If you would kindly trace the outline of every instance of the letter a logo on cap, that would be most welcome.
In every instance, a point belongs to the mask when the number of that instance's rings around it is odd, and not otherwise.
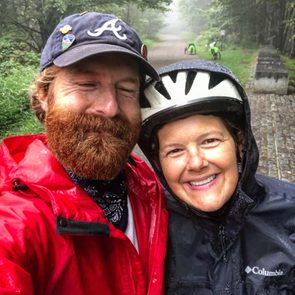
[[[112,31],[117,38],[121,40],[126,40],[127,38],[126,34],[121,35],[118,33],[122,28],[121,24],[116,27],[117,20],[118,21],[120,20],[118,19],[111,19],[103,24],[100,28],[95,29],[92,33],[89,29],[87,32],[88,35],[95,37],[101,36],[103,32],[108,31]]]

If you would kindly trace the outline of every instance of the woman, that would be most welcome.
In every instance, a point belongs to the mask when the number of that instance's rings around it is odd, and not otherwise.
[[[139,144],[168,191],[169,227],[169,237],[166,264],[166,294],[295,294],[295,185],[255,174],[258,162],[258,151],[251,129],[249,104],[245,93],[238,81],[227,68],[208,61],[194,61],[188,60],[165,67],[160,70],[161,81],[149,81],[145,87],[146,105],[142,110],[143,118],[142,131]]]

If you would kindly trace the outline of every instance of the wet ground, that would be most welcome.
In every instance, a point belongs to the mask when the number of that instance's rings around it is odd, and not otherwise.
[[[258,170],[259,173],[295,183],[295,117],[294,113],[295,109],[295,95],[256,94],[252,92],[251,76],[246,89],[249,99],[252,112],[252,125],[254,134],[256,138],[260,153],[260,160]],[[188,55],[184,54],[185,43],[177,37],[170,35],[164,35],[161,43],[149,52],[149,59],[156,69],[165,65],[184,59],[196,58],[196,56]],[[134,151],[141,156],[144,156],[137,146]]]
[[[148,56],[149,60],[153,65],[156,69],[158,69],[163,66],[176,62],[182,59],[193,59],[197,57],[194,55],[188,55],[184,54],[185,46],[185,42],[178,37],[173,35],[162,35],[161,38],[161,42],[148,53]]]

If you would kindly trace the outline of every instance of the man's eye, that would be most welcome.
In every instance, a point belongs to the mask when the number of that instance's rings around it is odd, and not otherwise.
[[[182,151],[183,150],[179,148],[175,148],[175,149],[170,150],[166,152],[166,155],[169,156],[175,156],[181,153]]]
[[[128,88],[118,87],[117,89],[117,93],[122,96],[129,97],[136,98],[138,94],[138,91],[134,89],[130,88]]]
[[[121,87],[117,88],[117,90],[123,93],[130,93],[131,94],[136,93],[136,90],[130,88],[126,88]]]
[[[82,83],[77,83],[78,86],[84,88],[93,88],[97,86],[97,84],[93,82],[80,82]]]

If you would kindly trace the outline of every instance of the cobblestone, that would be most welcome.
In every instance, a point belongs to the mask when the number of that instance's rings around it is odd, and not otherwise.
[[[261,174],[268,175],[280,179],[295,183],[295,118],[294,114],[295,106],[295,95],[255,94],[248,88],[247,92],[249,99],[252,115],[251,121],[252,127],[258,146],[260,153],[260,158],[258,170]]]

